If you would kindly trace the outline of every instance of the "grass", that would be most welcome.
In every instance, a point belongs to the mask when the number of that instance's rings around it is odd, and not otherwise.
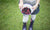
[[[19,8],[18,7],[18,0],[0,0],[0,30],[22,30],[22,24],[23,26],[22,20],[23,16],[22,13],[21,13]],[[40,12],[38,13],[34,23],[33,28],[35,30],[50,30],[50,0],[41,0],[40,3]],[[31,16],[29,16],[29,20],[27,24],[27,30],[28,30],[29,24],[30,24],[30,20]]]

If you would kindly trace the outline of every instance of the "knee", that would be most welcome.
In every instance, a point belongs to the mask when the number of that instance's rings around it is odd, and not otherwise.
[[[31,15],[32,20],[35,20],[36,16],[37,15]]]
[[[28,20],[28,17],[30,17],[26,15],[24,16],[23,17],[23,21],[25,24]]]

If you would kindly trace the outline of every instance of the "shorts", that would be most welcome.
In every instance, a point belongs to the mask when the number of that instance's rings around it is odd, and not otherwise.
[[[39,5],[36,10],[32,13],[30,14],[33,15],[38,14],[38,13],[40,9],[39,10],[40,5]]]

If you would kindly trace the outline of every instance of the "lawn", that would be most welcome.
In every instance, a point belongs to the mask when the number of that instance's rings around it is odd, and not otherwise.
[[[21,12],[20,11],[19,7],[18,6],[18,0],[0,0],[0,30],[22,30],[22,26],[23,24],[22,20],[23,16]],[[50,0],[41,0],[40,3],[40,10],[36,17],[33,27],[34,30],[50,30]],[[28,30],[28,29],[30,22],[31,16],[29,16],[29,21],[27,23],[27,30]]]

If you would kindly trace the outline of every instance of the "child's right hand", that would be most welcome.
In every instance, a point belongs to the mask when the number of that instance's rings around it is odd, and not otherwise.
[[[23,3],[19,3],[19,8],[22,9],[23,7]]]

